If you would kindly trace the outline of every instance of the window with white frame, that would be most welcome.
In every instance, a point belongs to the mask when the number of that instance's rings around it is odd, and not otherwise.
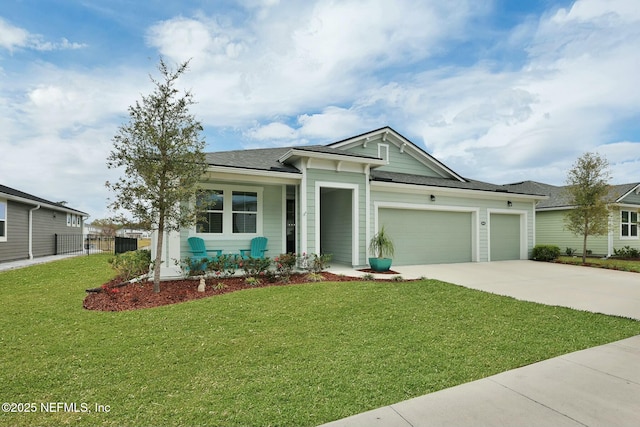
[[[638,238],[638,211],[633,211],[621,210],[621,238]]]
[[[196,228],[196,233],[223,233],[223,224],[224,196],[222,190],[211,190],[201,194],[196,203],[200,206],[208,206],[202,217],[197,223]]]
[[[238,191],[232,191],[232,211],[233,233],[249,233],[253,234],[257,232],[257,216],[258,196],[256,192]]]
[[[4,201],[0,200],[0,241],[6,241],[7,239],[7,216],[8,206],[6,201]]]
[[[207,206],[204,215],[198,221],[196,225],[196,233],[231,235],[256,234],[261,231],[260,222],[261,191],[250,189],[221,188],[205,191],[196,202],[201,206]]]

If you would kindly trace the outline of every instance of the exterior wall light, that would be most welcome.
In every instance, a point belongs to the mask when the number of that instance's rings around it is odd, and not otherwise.
[[[436,196],[432,194],[431,196],[430,194],[430,200],[433,202],[437,201],[436,200]]]

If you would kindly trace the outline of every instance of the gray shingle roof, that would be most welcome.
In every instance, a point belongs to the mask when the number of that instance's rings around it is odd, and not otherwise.
[[[301,173],[298,169],[291,165],[281,163],[277,160],[292,148],[290,147],[277,148],[255,149],[206,153],[206,162],[210,165],[270,171],[284,172],[293,173]]]
[[[567,186],[556,186],[533,181],[526,181],[518,183],[504,185],[516,191],[533,192],[537,194],[543,194],[548,196],[549,198],[540,202],[536,209],[547,209],[567,207],[571,206],[569,197],[566,191]],[[612,185],[606,200],[612,203],[618,201],[618,199],[636,187],[639,183],[633,183],[629,184]]]
[[[0,195],[3,194],[10,196],[28,200],[32,201],[39,204],[44,204],[51,208],[58,209],[66,211],[72,211],[82,215],[88,215],[87,213],[62,205],[58,203],[47,200],[43,198],[26,193],[0,184]]]
[[[536,195],[545,196],[540,192],[528,191],[518,188],[510,188],[507,186],[492,184],[480,181],[467,179],[463,182],[452,179],[414,175],[376,170],[371,171],[372,181],[390,182],[437,187],[463,189],[525,195]]]

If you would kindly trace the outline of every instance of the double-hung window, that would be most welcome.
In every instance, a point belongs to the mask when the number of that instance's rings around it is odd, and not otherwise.
[[[638,238],[638,211],[633,211],[621,210],[621,238]]]
[[[234,234],[241,233],[249,233],[253,234],[257,232],[257,192],[237,191],[232,191],[232,204],[233,232]]]
[[[197,203],[201,206],[205,206],[204,214],[196,225],[196,233],[219,234],[227,236],[247,234],[257,234],[261,232],[260,222],[261,190],[250,188],[235,188],[223,186],[217,189],[208,190],[198,197]]]
[[[4,201],[0,200],[0,241],[6,241],[7,239],[7,208],[8,206],[6,201]]]
[[[223,191],[219,190],[212,190],[202,194],[197,203],[201,206],[206,205],[206,210],[204,214],[204,217],[199,220],[196,226],[196,233],[216,233],[221,234],[223,231],[223,222],[224,198]]]

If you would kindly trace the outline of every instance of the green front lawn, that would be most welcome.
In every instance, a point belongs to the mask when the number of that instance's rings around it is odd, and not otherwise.
[[[586,261],[588,266],[610,269],[640,273],[640,261],[634,260],[627,260],[610,258],[608,259],[587,257]],[[565,256],[561,256],[555,261],[560,263],[576,265],[582,265],[582,257],[580,256],[575,257]]]
[[[351,282],[309,284],[253,289],[186,303],[133,312],[106,313],[82,310],[84,289],[100,285],[113,275],[104,256],[96,255],[0,273],[0,395],[2,402],[35,403],[36,413],[0,413],[0,425],[284,425],[293,426],[316,425],[566,353],[640,334],[640,322],[625,319],[519,301],[430,280],[393,283]],[[78,410],[87,409],[92,413],[66,411],[43,413],[49,402],[76,403]],[[109,412],[95,412],[95,404],[109,406]]]

